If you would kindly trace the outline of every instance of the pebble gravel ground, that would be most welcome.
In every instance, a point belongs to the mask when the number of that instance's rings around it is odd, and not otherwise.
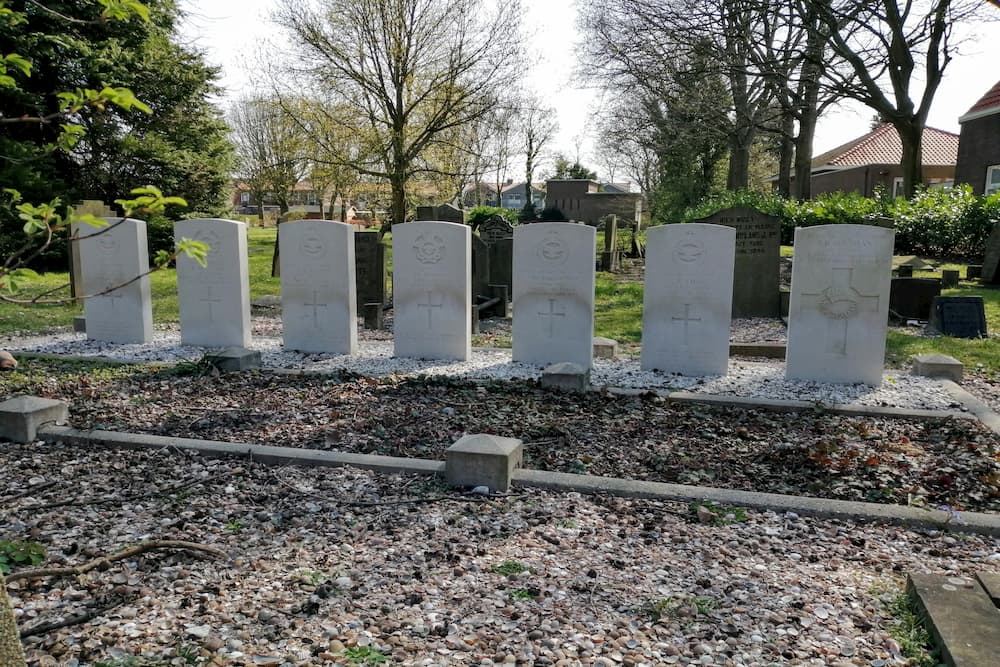
[[[211,460],[170,450],[115,453],[44,443],[0,447],[0,494],[5,532],[44,543],[50,567],[78,564],[149,539],[189,540],[222,550],[226,557],[213,559],[186,552],[151,552],[78,577],[13,581],[10,592],[22,630],[101,607],[95,619],[25,639],[31,665],[232,665],[281,666],[390,664],[403,665],[747,665],[884,666],[912,664],[893,637],[889,606],[902,590],[904,572],[929,572],[958,576],[1000,569],[1000,541],[986,537],[806,518],[792,513],[736,512],[718,523],[699,523],[685,505],[517,489],[507,497],[455,496],[426,479],[384,475],[353,469],[266,468],[249,461]]]
[[[664,390],[681,390],[718,395],[815,402],[819,404],[849,404],[945,410],[959,407],[936,381],[914,376],[904,371],[887,371],[881,386],[845,385],[784,379],[784,362],[731,359],[728,376],[688,377],[641,370],[637,357],[625,354],[613,360],[595,359],[590,382],[595,386]],[[369,332],[362,330],[359,352],[355,355],[307,354],[284,350],[280,338],[280,319],[272,317],[255,317],[252,348],[261,352],[264,367],[324,372],[345,371],[372,376],[407,374],[441,375],[472,379],[538,379],[541,375],[541,366],[512,362],[509,349],[487,347],[475,349],[467,362],[428,361],[393,357],[393,345],[388,331]],[[204,349],[180,344],[179,331],[172,329],[157,331],[151,344],[117,344],[88,340],[82,333],[59,333],[47,336],[12,339],[2,344],[11,351],[28,351],[83,356],[99,356],[126,361],[197,361],[204,353]],[[734,321],[731,337],[734,341],[784,341],[784,327],[780,320],[753,319]],[[486,323],[482,337],[488,342],[496,337],[509,336],[509,322]]]

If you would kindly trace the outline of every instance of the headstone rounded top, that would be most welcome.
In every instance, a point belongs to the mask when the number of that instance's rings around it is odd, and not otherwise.
[[[895,232],[893,229],[863,224],[827,224],[796,228],[796,231],[799,236],[811,236],[827,234],[833,232],[846,236],[863,235],[870,237],[883,237],[890,238],[894,236]]]
[[[240,221],[228,219],[220,218],[191,218],[178,221],[179,222],[206,222],[227,223],[241,225],[245,225],[246,223]]]

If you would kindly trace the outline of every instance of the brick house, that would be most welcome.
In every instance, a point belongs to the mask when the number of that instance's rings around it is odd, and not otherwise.
[[[811,195],[833,192],[857,192],[867,197],[873,196],[877,186],[882,186],[889,195],[896,196],[902,194],[902,145],[897,132],[891,124],[882,124],[867,134],[815,157],[812,162]],[[960,135],[925,126],[922,139],[922,162],[923,184],[928,187],[944,187],[952,184],[955,179]]]
[[[1000,191],[1000,82],[998,82],[963,115],[958,119],[961,127],[955,176],[955,181],[970,184],[975,194],[982,195]]]
[[[628,221],[641,220],[642,208],[642,194],[622,191],[623,187],[619,184],[602,185],[595,181],[584,179],[566,179],[564,180],[548,180],[546,184],[546,206],[558,209],[568,219],[576,220],[591,224],[597,224],[601,217],[610,214],[616,214],[620,221]]]

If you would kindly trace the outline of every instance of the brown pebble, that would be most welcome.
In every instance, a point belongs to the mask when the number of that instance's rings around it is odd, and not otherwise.
[[[0,350],[0,371],[12,371],[16,369],[18,364],[15,358],[8,352],[4,350]]]

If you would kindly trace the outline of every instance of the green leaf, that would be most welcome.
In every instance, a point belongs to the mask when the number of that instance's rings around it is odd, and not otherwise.
[[[23,57],[15,53],[10,53],[4,57],[4,61],[9,65],[11,65],[22,72],[26,76],[31,76],[31,62]]]
[[[207,255],[211,249],[209,245],[202,241],[193,240],[188,238],[182,238],[177,244],[177,253],[182,253],[198,262],[203,267],[207,266]]]
[[[74,214],[71,218],[71,222],[76,223],[81,223],[89,225],[96,228],[106,227],[110,224],[106,220],[89,213],[83,214]]]

